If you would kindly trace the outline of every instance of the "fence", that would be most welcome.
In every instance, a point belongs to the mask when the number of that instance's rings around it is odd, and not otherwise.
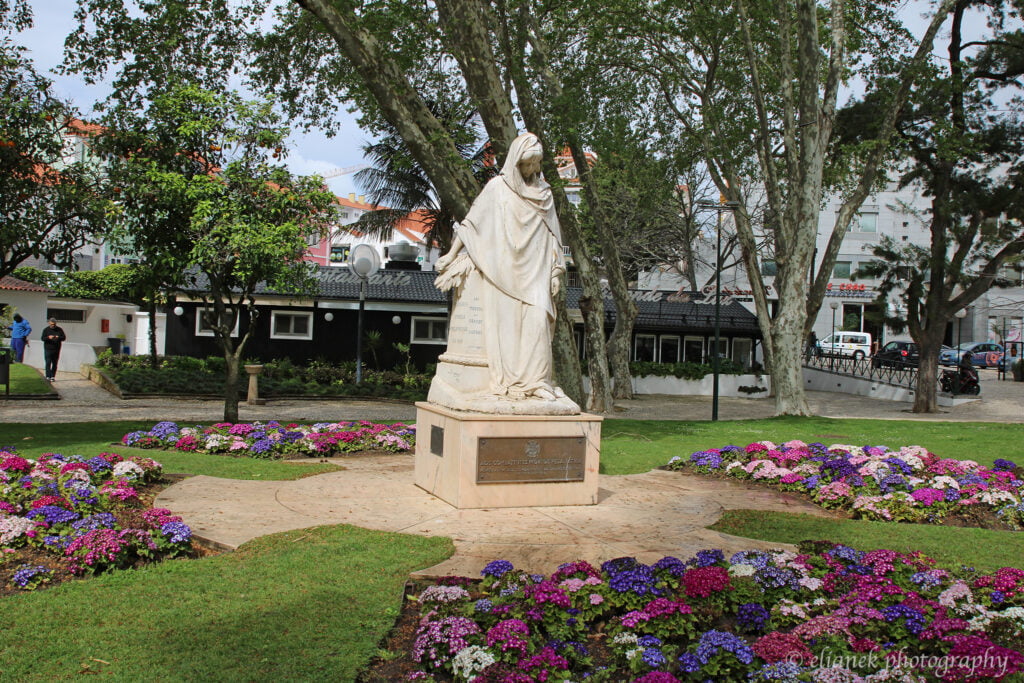
[[[909,365],[897,363],[891,366],[875,367],[872,359],[868,358],[858,360],[844,356],[819,355],[809,354],[804,357],[804,366],[837,374],[879,382],[894,386],[915,389],[917,379],[918,367]]]

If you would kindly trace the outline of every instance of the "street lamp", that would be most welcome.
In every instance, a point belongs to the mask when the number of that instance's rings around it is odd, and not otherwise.
[[[833,300],[830,304],[832,311],[832,332],[830,337],[831,341],[830,346],[830,372],[834,372],[835,348],[836,348],[835,333],[835,320],[836,312],[840,305],[838,301]]]
[[[957,339],[958,363],[959,361],[959,353],[961,349],[962,339],[962,320],[967,314],[967,308],[961,308],[953,314],[958,319],[957,334]]]
[[[717,215],[716,220],[716,268],[714,336],[713,375],[713,386],[712,421],[718,421],[719,405],[720,344],[721,279],[722,263],[721,245],[722,219],[723,211],[733,212],[739,208],[739,202],[726,200],[724,195],[720,195],[720,201],[716,203],[704,201],[698,203],[698,207],[707,210],[715,210]]]
[[[350,253],[348,262],[351,269],[360,279],[360,288],[357,324],[356,357],[356,383],[360,384],[362,380],[362,345],[364,312],[367,286],[367,280],[380,268],[380,258],[375,248],[367,244],[359,244],[354,247]]]

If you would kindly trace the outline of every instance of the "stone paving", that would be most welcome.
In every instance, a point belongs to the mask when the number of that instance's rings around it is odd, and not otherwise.
[[[346,523],[368,528],[424,535],[445,535],[454,539],[457,552],[448,561],[419,572],[423,575],[477,575],[486,562],[502,557],[529,571],[549,572],[565,560],[580,559],[598,562],[628,554],[650,562],[665,555],[688,556],[703,548],[718,547],[730,551],[767,546],[763,543],[707,530],[726,509],[789,510],[825,516],[827,512],[798,499],[735,482],[710,480],[657,470],[638,475],[600,477],[600,500],[595,506],[458,510],[413,485],[413,460],[408,456],[373,456],[345,461],[342,471],[291,481],[256,482],[220,479],[206,476],[191,477],[163,491],[156,503],[182,515],[200,537],[229,550],[260,535],[326,524]],[[59,373],[55,386],[62,396],[60,401],[0,401],[0,421],[32,423],[116,420],[214,422],[222,417],[221,401],[159,398],[120,400],[75,373]],[[1024,423],[1024,383],[997,381],[994,371],[982,371],[982,400],[948,409],[937,415],[914,415],[909,404],[827,392],[809,392],[809,401],[816,414],[833,417]],[[376,421],[414,421],[416,408],[410,404],[359,400],[273,400],[262,406],[240,405],[240,420],[327,421],[362,419]],[[708,420],[712,404],[709,397],[642,396],[618,403],[610,418]],[[769,417],[775,412],[771,399],[722,399],[719,418],[727,420]]]

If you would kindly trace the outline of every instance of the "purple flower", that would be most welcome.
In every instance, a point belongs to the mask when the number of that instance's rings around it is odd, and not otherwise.
[[[45,505],[30,511],[26,516],[30,519],[34,519],[42,517],[47,524],[51,526],[57,524],[71,522],[80,518],[78,513],[65,509],[64,507],[52,505]]]
[[[1011,471],[1015,469],[1016,465],[1013,461],[1005,459],[999,458],[994,460],[993,469],[996,471]]]
[[[514,568],[511,562],[504,560],[494,560],[485,566],[481,573],[485,577],[490,576],[499,579]]]
[[[174,521],[163,524],[160,529],[161,534],[169,538],[170,543],[182,543],[190,540],[192,535],[190,527],[179,521]]]
[[[742,630],[749,633],[762,633],[770,617],[770,613],[765,607],[758,603],[745,603],[738,608],[736,620],[737,626]]]
[[[730,633],[716,630],[711,630],[704,633],[701,637],[696,651],[696,655],[700,662],[705,665],[717,654],[722,651],[731,652],[742,664],[749,664],[753,661],[754,653],[744,640]]]
[[[695,557],[690,560],[689,564],[698,567],[705,567],[715,565],[724,560],[724,553],[720,550],[715,549],[713,550],[702,550],[697,553]]]

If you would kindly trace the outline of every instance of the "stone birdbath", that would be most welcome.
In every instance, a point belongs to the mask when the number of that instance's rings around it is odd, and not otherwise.
[[[247,404],[252,405],[265,405],[266,399],[259,398],[258,391],[258,376],[262,373],[264,366],[261,364],[248,364],[244,366],[249,376],[248,392],[247,399]]]

